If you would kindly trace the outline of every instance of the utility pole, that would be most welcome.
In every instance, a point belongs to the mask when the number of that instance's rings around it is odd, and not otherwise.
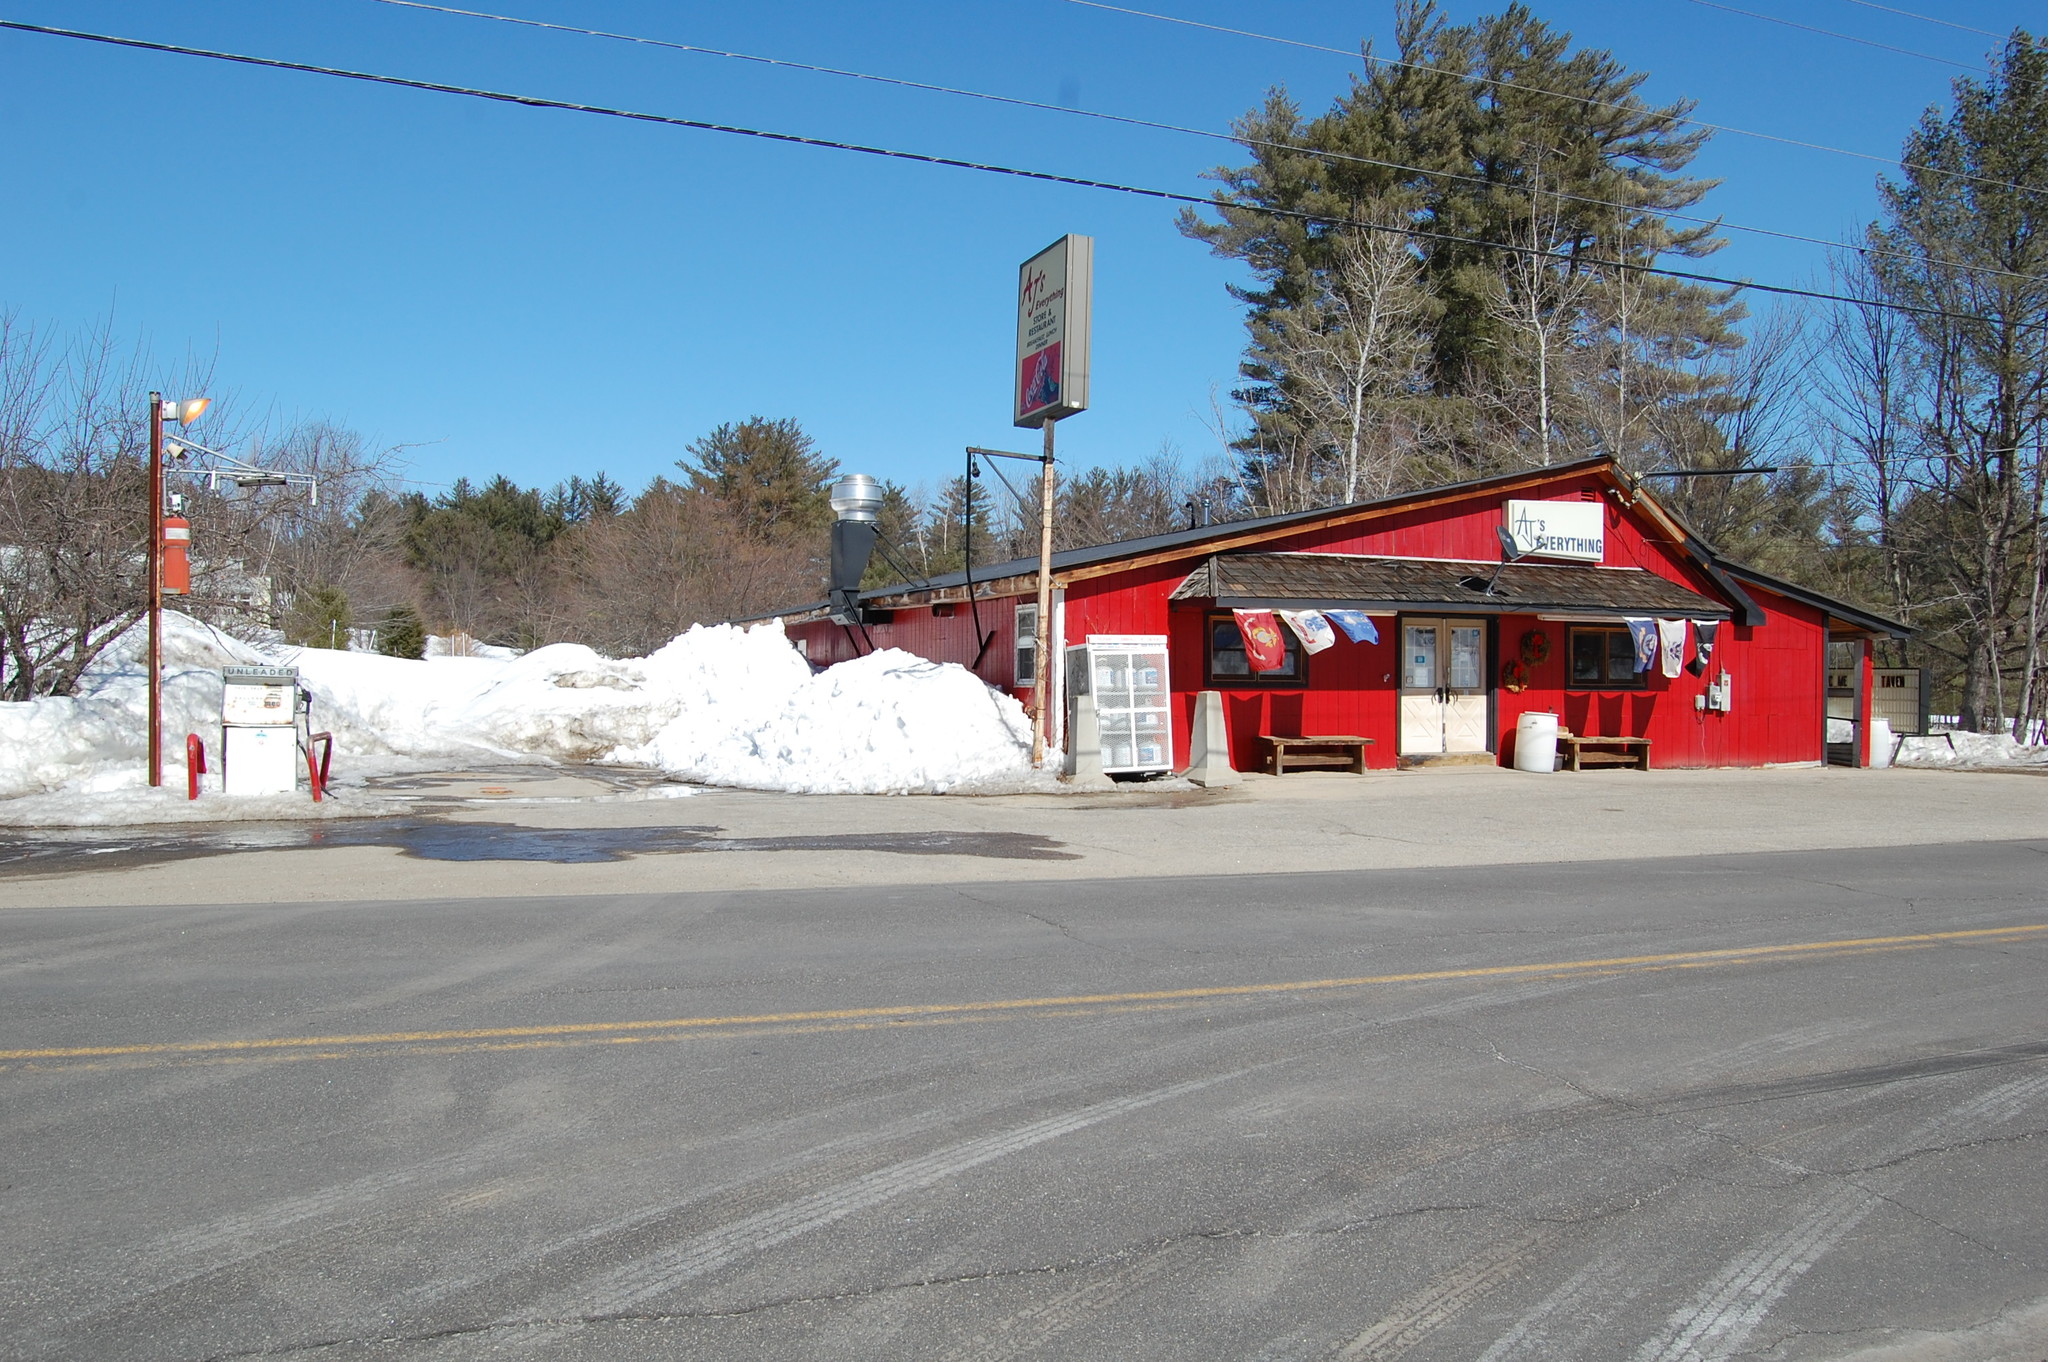
[[[1033,710],[1033,767],[1044,768],[1055,660],[1052,651],[1052,555],[1055,464],[1054,460],[1055,420],[1049,415],[1043,422],[1043,440],[1039,569],[1037,589],[1036,640],[1037,670]]]
[[[160,392],[149,393],[149,537],[147,549],[149,603],[148,614],[148,786],[162,786],[161,736],[162,590],[162,547],[164,492],[163,445],[163,400]]]

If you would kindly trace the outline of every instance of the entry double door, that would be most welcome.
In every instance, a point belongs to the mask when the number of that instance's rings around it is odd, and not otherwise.
[[[1402,618],[1401,754],[1416,756],[1488,752],[1488,690],[1485,673],[1485,621],[1468,619]]]

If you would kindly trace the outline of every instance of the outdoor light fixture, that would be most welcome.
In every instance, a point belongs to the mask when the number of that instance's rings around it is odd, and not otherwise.
[[[830,504],[838,520],[845,522],[877,522],[884,498],[881,486],[874,478],[861,474],[845,474],[833,484],[830,493]]]
[[[160,403],[163,419],[176,421],[180,426],[188,426],[202,415],[210,407],[211,399],[206,397],[200,397],[181,401],[164,400]]]

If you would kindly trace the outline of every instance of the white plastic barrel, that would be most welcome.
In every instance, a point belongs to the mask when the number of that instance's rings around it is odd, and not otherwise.
[[[1515,770],[1548,773],[1555,770],[1559,721],[1557,713],[1530,711],[1521,714],[1517,723],[1514,763]]]

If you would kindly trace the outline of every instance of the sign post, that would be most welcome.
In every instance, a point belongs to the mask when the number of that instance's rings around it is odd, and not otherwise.
[[[1034,768],[1044,768],[1054,658],[1052,636],[1052,523],[1055,483],[1055,421],[1088,407],[1092,300],[1092,237],[1069,234],[1020,266],[1016,366],[1013,372],[1014,425],[1021,428],[1040,427],[1043,433],[1040,543],[1036,622],[1032,757]]]

